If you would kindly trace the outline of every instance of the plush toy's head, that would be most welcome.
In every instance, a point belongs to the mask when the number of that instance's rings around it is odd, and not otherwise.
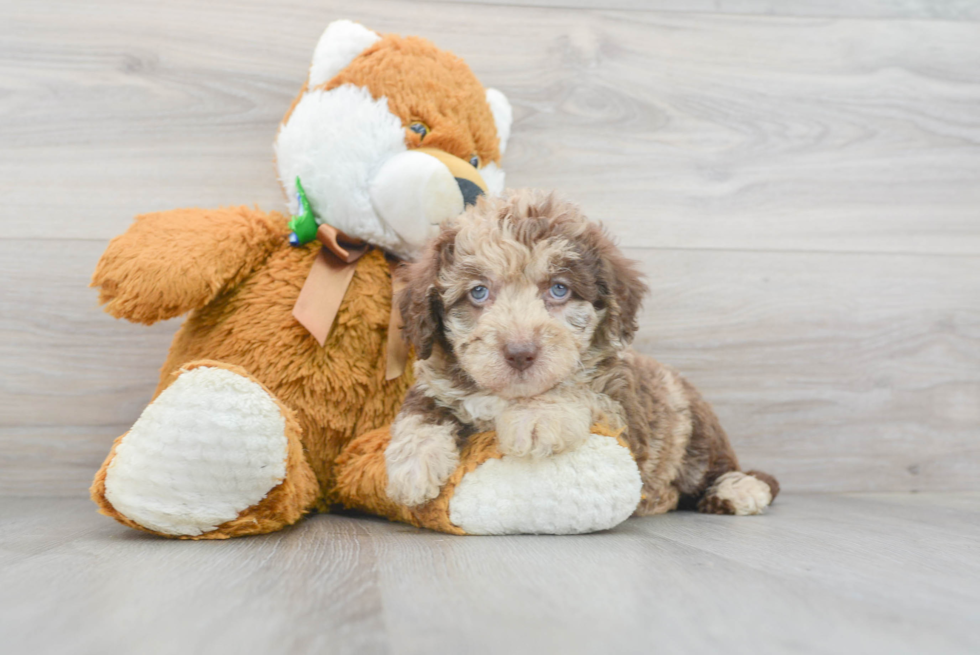
[[[275,145],[280,179],[295,215],[302,210],[296,182],[298,178],[318,222],[328,223],[350,236],[359,238],[402,257],[412,257],[443,220],[456,216],[482,193],[500,194],[505,178],[498,165],[510,132],[511,110],[505,95],[493,89],[484,89],[463,60],[421,38],[380,35],[348,20],[330,23],[316,47],[308,79],[283,121]]]

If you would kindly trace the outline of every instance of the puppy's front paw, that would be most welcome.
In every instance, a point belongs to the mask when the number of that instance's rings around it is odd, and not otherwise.
[[[514,406],[503,411],[496,421],[498,447],[503,454],[517,456],[544,457],[574,449],[589,437],[591,425],[591,413],[588,409],[572,406],[544,404]]]
[[[392,437],[385,454],[388,479],[387,494],[392,500],[410,507],[422,504],[438,496],[442,486],[459,464],[459,455],[453,430],[450,426],[424,423],[419,417],[409,416],[397,421],[392,427]]]

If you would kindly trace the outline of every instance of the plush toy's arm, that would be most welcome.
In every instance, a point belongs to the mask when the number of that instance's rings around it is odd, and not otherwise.
[[[100,288],[99,301],[112,316],[146,324],[171,318],[203,306],[225,289],[239,282],[285,240],[289,230],[284,217],[245,207],[231,207],[216,209],[181,209],[139,216],[125,233],[113,239],[99,261],[91,285]]]

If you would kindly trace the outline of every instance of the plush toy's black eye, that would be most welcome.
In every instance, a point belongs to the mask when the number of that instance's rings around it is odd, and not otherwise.
[[[489,289],[485,286],[481,285],[477,286],[470,290],[470,296],[473,301],[477,303],[481,303],[487,299],[489,294]]]
[[[417,121],[409,124],[409,130],[416,133],[420,135],[420,142],[429,132],[429,128],[422,122]]]
[[[479,168],[480,160],[478,155],[474,154],[469,161],[470,164],[475,168]]]

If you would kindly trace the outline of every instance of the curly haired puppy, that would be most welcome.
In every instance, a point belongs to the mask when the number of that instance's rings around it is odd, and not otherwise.
[[[637,327],[637,313],[646,288],[633,262],[625,258],[601,227],[586,219],[575,206],[545,194],[524,190],[499,198],[483,198],[460,217],[446,223],[420,259],[406,269],[407,285],[398,299],[405,324],[405,335],[417,350],[416,380],[393,427],[386,455],[390,497],[412,507],[434,498],[459,461],[459,442],[475,432],[496,430],[500,452],[516,456],[541,457],[571,449],[586,439],[594,423],[621,428],[641,471],[644,487],[637,515],[657,514],[686,505],[707,513],[750,514],[760,513],[779,492],[775,478],[759,472],[740,473],[735,454],[714,413],[695,389],[674,370],[628,348]]]

